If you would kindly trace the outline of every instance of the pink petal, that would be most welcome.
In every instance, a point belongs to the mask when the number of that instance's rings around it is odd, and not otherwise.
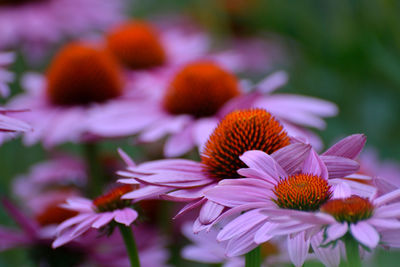
[[[329,174],[329,178],[340,178],[353,174],[359,170],[360,166],[358,162],[348,158],[333,156],[320,156],[320,157],[325,164],[327,168]]]
[[[99,217],[93,222],[92,227],[97,229],[103,227],[103,226],[108,224],[114,217],[114,216],[113,212],[106,212],[99,214]]]
[[[266,198],[266,193],[264,188],[261,188],[249,186],[239,186],[223,185],[221,186],[217,186],[211,189],[206,191],[204,194],[208,199],[227,207],[234,207],[239,205],[248,204],[254,202],[265,202],[268,206],[268,203],[272,201]]]
[[[273,234],[273,230],[277,227],[277,224],[273,223],[267,221],[259,229],[256,233],[254,239],[254,240],[257,244],[261,244],[268,241],[276,235]],[[267,219],[266,215],[265,218]]]
[[[85,214],[80,214],[65,221],[58,225],[56,229],[56,232],[59,233],[63,232],[65,229],[70,227],[71,226],[79,223],[86,220],[87,219],[92,216],[92,213],[83,213]]]
[[[247,151],[243,155],[239,157],[247,166],[260,172],[265,174],[265,178],[269,178],[278,181],[280,177],[286,177],[287,175],[286,173],[272,157],[262,151],[257,150]]]
[[[186,259],[198,262],[205,263],[212,263],[210,264],[223,262],[225,259],[224,254],[220,255],[214,252],[216,251],[211,251],[207,248],[200,247],[195,245],[190,245],[185,247],[184,247],[181,252],[181,256]]]
[[[178,218],[181,215],[185,214],[185,213],[190,211],[200,206],[207,201],[205,198],[203,198],[197,201],[193,201],[184,206],[173,218],[174,219]]]
[[[353,159],[357,158],[364,146],[366,142],[366,136],[362,134],[356,134],[349,136],[341,140],[328,149],[327,151],[322,154],[325,156],[338,156]]]
[[[145,199],[158,199],[160,195],[172,190],[174,188],[155,186],[145,186],[143,187],[128,193],[125,194],[120,198],[125,199],[131,199],[135,201],[136,202]]]
[[[386,219],[376,218],[372,217],[372,218],[368,220],[368,223],[374,226],[379,229],[400,229],[400,221],[396,219]]]
[[[400,197],[400,189],[398,189],[391,192],[379,197],[374,200],[374,204],[378,206],[385,204],[396,199]]]
[[[184,154],[190,151],[194,146],[195,145],[193,135],[193,127],[187,126],[181,131],[171,135],[167,140],[164,147],[164,155],[167,157],[176,157]]]
[[[217,241],[223,241],[228,240],[246,233],[256,226],[263,222],[267,220],[267,216],[260,214],[257,209],[246,212],[230,222],[221,230],[217,236]]]
[[[361,243],[366,246],[370,248],[375,248],[377,245],[379,241],[379,235],[377,231],[369,224],[365,222],[361,221],[356,224],[351,224],[350,227],[350,231],[354,238]]]
[[[214,180],[202,174],[184,172],[174,171],[163,171],[157,174],[145,176],[136,179],[144,183],[152,185],[172,187],[179,188],[184,188],[198,186],[206,185],[210,183],[214,182]]]
[[[203,147],[206,143],[209,137],[216,127],[219,121],[215,118],[202,118],[204,119],[200,119],[195,123],[193,131],[195,143],[199,147],[199,151],[201,152]]]
[[[302,167],[302,173],[311,174],[318,176],[319,176],[324,179],[328,179],[328,171],[324,163],[318,155],[313,149],[311,149],[308,156],[307,156],[305,161]]]
[[[322,241],[323,240],[322,231],[312,237],[311,240],[311,245],[315,254],[317,257],[325,266],[330,267],[335,267],[339,266],[340,260],[340,251],[339,246],[331,247],[326,247],[328,248],[321,247]]]
[[[114,211],[114,216],[115,214],[114,220],[119,223],[129,226],[135,221],[138,216],[138,213],[134,210],[130,208],[126,208],[122,210],[118,210]]]
[[[312,145],[300,143],[296,143],[282,148],[278,150],[271,154],[271,155],[275,160],[283,169],[289,175],[290,175],[300,168],[302,164],[308,155]]]
[[[299,267],[303,265],[308,254],[310,243],[310,239],[305,239],[305,234],[306,233],[302,232],[293,237],[288,236],[287,240],[289,256],[293,264],[297,267]]]
[[[330,243],[328,242],[334,241],[340,238],[346,234],[348,230],[348,225],[345,221],[345,223],[337,223],[337,222],[333,224],[328,226],[327,231],[327,238],[325,241],[325,243]]]
[[[282,71],[278,71],[269,75],[261,81],[256,85],[257,91],[258,91],[264,94],[267,94],[272,92],[286,84],[288,80],[288,76],[286,72]]]
[[[199,219],[202,224],[208,224],[215,220],[221,213],[223,210],[224,208],[225,207],[212,201],[208,200],[202,207],[199,214]]]
[[[260,227],[261,227],[262,223],[259,224],[254,226],[251,230],[240,236],[232,239],[228,242],[226,249],[227,255],[229,257],[239,256],[244,254],[250,251],[259,245],[253,241],[255,233]]]
[[[118,152],[120,156],[123,160],[126,165],[131,167],[135,167],[136,165],[134,161],[129,157],[129,155],[124,152],[121,148],[118,148]]]

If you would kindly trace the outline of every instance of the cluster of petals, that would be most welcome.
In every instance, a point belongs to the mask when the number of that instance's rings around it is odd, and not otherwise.
[[[80,197],[66,199],[66,203],[60,206],[69,210],[78,212],[79,214],[63,222],[57,227],[56,232],[57,237],[52,244],[54,248],[61,246],[77,238],[91,229],[98,229],[106,225],[112,221],[129,226],[135,221],[138,216],[138,213],[130,207],[126,207],[122,209],[116,209],[112,211],[106,211],[98,212],[92,200]]]

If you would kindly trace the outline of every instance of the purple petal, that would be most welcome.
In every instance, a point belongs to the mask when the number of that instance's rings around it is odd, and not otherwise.
[[[341,140],[328,149],[327,151],[322,154],[325,156],[338,156],[353,159],[357,158],[362,150],[366,142],[366,136],[362,134],[356,134],[349,136]]]
[[[126,208],[122,210],[118,210],[114,211],[114,216],[115,214],[114,220],[119,223],[129,226],[135,221],[138,216],[138,213],[134,210],[130,208]]]
[[[164,155],[167,157],[176,157],[184,154],[191,150],[194,146],[195,145],[193,135],[193,128],[189,126],[187,126],[181,131],[171,135],[167,140],[164,147]]]
[[[293,264],[297,267],[299,267],[303,265],[308,254],[310,243],[310,239],[305,239],[305,234],[306,233],[302,232],[291,238],[289,235],[287,241],[288,246],[288,250],[289,256]]]
[[[372,218],[368,220],[368,223],[378,228],[379,229],[400,229],[400,221],[396,219],[386,219],[376,218],[372,217]]]
[[[257,244],[261,244],[268,241],[275,236],[275,235],[271,233],[277,226],[277,224],[273,223],[267,221],[259,229],[256,233],[254,239],[254,240]],[[266,215],[265,218],[267,218]]]
[[[370,248],[375,248],[377,245],[379,241],[379,235],[377,231],[369,224],[365,222],[361,221],[356,224],[351,224],[350,227],[350,231],[354,238],[361,243],[366,246]]]
[[[282,71],[277,71],[277,72],[270,74],[256,85],[257,91],[258,91],[264,94],[267,94],[272,92],[286,84],[288,80],[288,76],[286,72]]]
[[[198,262],[205,263],[219,263],[224,261],[225,259],[224,254],[220,255],[216,255],[218,254],[214,252],[216,251],[211,251],[207,248],[200,247],[195,245],[191,245],[184,247],[181,252],[181,256],[186,259]]]
[[[197,201],[193,201],[184,206],[173,218],[174,219],[178,218],[181,215],[185,214],[185,213],[190,211],[198,207],[204,203],[205,203],[206,199],[203,198]]]
[[[172,187],[179,188],[187,188],[197,186],[201,186],[209,184],[215,181],[214,180],[202,174],[184,172],[174,171],[164,171],[157,174],[142,177],[137,179],[144,183],[152,185]]]
[[[265,177],[271,179],[278,181],[280,177],[286,177],[287,175],[286,173],[279,165],[274,159],[274,158],[267,154],[262,151],[256,150],[251,150],[253,151],[248,151],[239,157],[247,166],[261,173],[264,173]]]
[[[271,155],[275,160],[283,169],[289,176],[301,167],[308,154],[311,149],[311,145],[307,144],[299,143],[295,143],[297,144],[292,144],[282,148],[278,150],[271,154]]]
[[[104,212],[106,213],[101,213],[97,219],[93,222],[92,227],[97,229],[102,227],[110,222],[114,217],[114,216],[113,212]]]
[[[400,197],[400,189],[398,189],[396,190],[379,197],[374,200],[374,204],[378,206],[380,206],[387,203],[392,201]]]
[[[358,162],[348,158],[333,156],[320,156],[320,157],[325,164],[327,168],[329,174],[329,178],[340,178],[353,174],[359,170],[360,166]]]
[[[220,215],[224,208],[224,206],[208,200],[202,207],[199,214],[199,219],[202,224],[209,224],[212,222]]]
[[[325,266],[330,267],[335,267],[339,266],[340,260],[340,251],[339,246],[325,248],[321,247],[323,237],[322,236],[322,231],[312,237],[311,240],[311,245],[315,254],[317,257]]]
[[[135,167],[136,165],[134,161],[129,157],[129,155],[124,152],[121,148],[118,148],[118,152],[120,156],[123,160],[126,165],[131,167]]]
[[[252,210],[245,213],[236,218],[229,223],[221,230],[217,236],[217,241],[223,241],[228,240],[241,235],[249,231],[254,227],[267,220],[267,216],[260,214],[257,209],[256,210]]]
[[[318,176],[319,176],[324,179],[328,179],[328,172],[327,168],[324,163],[318,155],[313,149],[311,149],[308,156],[306,158],[302,167],[302,173],[311,174]]]
[[[244,254],[250,251],[259,245],[252,240],[254,240],[254,236],[255,234],[262,225],[264,223],[260,223],[260,224],[254,226],[251,230],[240,236],[232,239],[228,242],[226,249],[227,255],[229,257],[239,256]]]
[[[327,240],[325,240],[325,243],[330,243],[328,242],[334,241],[340,238],[346,234],[348,230],[348,225],[345,221],[345,223],[335,223],[327,227]]]
[[[136,202],[145,199],[158,199],[160,195],[172,190],[174,189],[169,187],[151,186],[145,186],[143,187],[128,193],[125,194],[120,198],[125,199],[131,199],[135,201]]]

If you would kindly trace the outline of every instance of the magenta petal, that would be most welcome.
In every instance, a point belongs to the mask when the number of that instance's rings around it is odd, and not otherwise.
[[[88,218],[92,216],[92,214],[90,213],[83,213],[69,219],[63,222],[59,225],[57,226],[56,231],[57,233],[61,233],[62,232],[67,228],[68,228],[73,225],[77,224],[88,219]]]
[[[360,167],[359,163],[356,161],[347,158],[334,156],[320,156],[320,157],[325,164],[327,168],[329,174],[329,178],[340,178],[345,177],[354,173],[358,171]]]
[[[286,177],[287,173],[280,167],[274,159],[274,158],[262,151],[256,150],[251,150],[253,151],[248,151],[239,157],[247,166],[259,172],[264,173],[265,178],[269,178],[278,181],[280,177]]]
[[[362,221],[361,221],[356,224],[352,224],[350,225],[350,229],[351,233],[355,239],[364,245],[370,248],[375,248],[377,245],[379,241],[379,235],[375,228],[366,222]]]
[[[262,93],[267,94],[272,92],[286,84],[288,80],[288,76],[286,72],[282,71],[278,71],[273,73],[269,75],[261,81],[256,85],[258,91]]]
[[[293,237],[288,236],[287,242],[288,246],[288,250],[289,256],[293,264],[297,267],[299,267],[303,265],[308,254],[310,243],[310,239],[306,239],[304,234],[306,233],[302,232]]]
[[[325,156],[338,156],[353,159],[357,158],[360,153],[362,150],[366,142],[366,136],[362,134],[355,134],[350,136],[349,136],[341,140],[328,149],[327,151],[322,154]]]
[[[264,221],[267,220],[267,216],[260,214],[256,208],[255,210],[249,211],[241,215],[233,220],[229,223],[221,230],[217,236],[217,241],[223,241],[228,240],[246,233],[254,227]]]
[[[279,225],[266,221],[259,229],[256,233],[254,239],[254,240],[257,244],[261,244],[268,241],[269,240],[275,236],[273,233],[273,230]],[[267,218],[266,216],[265,218]]]
[[[205,203],[206,199],[203,198],[197,201],[193,201],[184,206],[173,218],[174,219],[178,218],[181,215],[198,207],[204,203]]]
[[[206,185],[214,181],[214,180],[201,174],[185,172],[173,171],[162,171],[157,174],[146,176],[141,177],[136,179],[146,184],[163,186],[181,188],[191,187],[198,186]]]
[[[225,207],[212,201],[208,200],[202,207],[199,214],[199,219],[202,224],[208,224],[215,220],[221,213],[223,210],[224,208]]]
[[[143,199],[155,199],[159,198],[160,195],[165,193],[173,189],[174,188],[155,186],[145,186],[143,187],[128,193],[125,194],[120,198],[125,199],[131,199],[135,201],[136,202]]]
[[[339,266],[340,260],[340,251],[339,246],[331,247],[321,247],[323,236],[322,231],[312,237],[311,240],[311,245],[315,254],[317,257],[325,266],[330,267],[335,267]]]
[[[99,217],[92,223],[92,227],[97,229],[102,227],[110,222],[114,217],[114,216],[113,212],[106,212],[99,214]]]
[[[282,148],[278,150],[271,154],[271,155],[275,160],[283,169],[289,176],[297,170],[301,168],[302,164],[308,155],[308,154],[311,149],[311,145],[307,144],[299,143],[295,143],[297,144],[292,144]]]
[[[239,256],[244,254],[250,251],[259,245],[257,244],[253,241],[255,233],[260,228],[263,223],[254,226],[251,230],[240,236],[232,239],[228,242],[226,249],[227,255],[229,257]]]
[[[398,189],[391,192],[379,197],[374,200],[374,204],[378,206],[385,204],[394,200],[400,197],[400,189]]]
[[[400,229],[400,221],[396,219],[386,219],[374,218],[374,217],[370,219],[369,218],[368,223],[380,229]]]
[[[119,223],[129,226],[135,221],[138,216],[138,213],[134,210],[130,208],[125,208],[122,210],[118,210],[114,211],[114,216],[115,214],[114,220]]]
[[[318,155],[313,149],[311,149],[308,156],[306,158],[302,167],[302,173],[308,174],[312,174],[316,176],[318,176],[324,179],[328,179],[328,171],[324,163]]]
[[[346,234],[348,230],[348,225],[345,221],[345,223],[335,223],[327,227],[327,238],[325,241],[325,243],[330,243],[328,242],[334,241],[340,238]]]
[[[134,161],[129,157],[129,155],[124,152],[121,148],[118,148],[118,152],[120,156],[123,160],[126,165],[131,167],[135,167],[136,165]]]
[[[193,128],[189,126],[187,126],[181,131],[177,133],[171,135],[167,140],[164,147],[164,155],[167,157],[176,157],[184,154],[191,150],[194,146]]]

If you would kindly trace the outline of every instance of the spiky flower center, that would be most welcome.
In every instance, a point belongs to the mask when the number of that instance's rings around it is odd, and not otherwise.
[[[353,195],[343,199],[334,199],[329,201],[321,207],[321,211],[322,211],[331,215],[338,221],[341,222],[356,223],[359,221],[365,220],[369,218],[373,215],[374,206],[367,198],[363,198],[359,196]]]
[[[96,102],[102,102],[122,95],[122,84],[118,66],[112,56],[105,52],[81,43],[72,43],[65,46],[56,56],[53,60],[47,72],[47,95],[51,103],[55,105],[84,105]]]
[[[118,209],[122,209],[131,205],[131,200],[123,199],[121,199],[122,196],[127,193],[132,191],[137,188],[131,185],[123,185],[115,188],[110,191],[106,194],[100,196],[93,200],[93,203],[96,207],[98,212],[113,211]]]
[[[163,65],[166,60],[166,53],[155,29],[150,25],[144,22],[135,21],[125,24],[117,28],[107,36],[107,47],[118,60],[129,68],[136,69],[145,69]]]
[[[236,77],[216,64],[211,62],[196,62],[187,65],[176,74],[169,86],[164,98],[164,106],[167,111],[172,114],[189,114],[198,117],[205,117],[213,115],[228,101],[240,94]]]
[[[48,206],[41,212],[36,216],[36,220],[39,224],[39,225],[43,226],[59,224],[66,220],[75,216],[78,215],[78,212],[66,209],[59,206],[62,202],[58,201],[57,201]]]
[[[281,125],[271,114],[264,110],[260,109],[252,109],[248,110],[241,110],[230,113],[223,119],[211,135],[205,146],[201,159],[205,170],[209,176],[216,179],[235,178],[241,177],[236,170],[247,167],[239,158],[243,153],[249,150],[260,150],[270,154],[283,147],[289,145],[289,138]]]
[[[286,209],[290,209],[306,211],[314,211],[319,209],[321,205],[330,199],[332,193],[326,179],[310,174],[296,174],[281,180],[278,183],[274,188],[274,192],[277,198],[272,200],[280,207]]]

